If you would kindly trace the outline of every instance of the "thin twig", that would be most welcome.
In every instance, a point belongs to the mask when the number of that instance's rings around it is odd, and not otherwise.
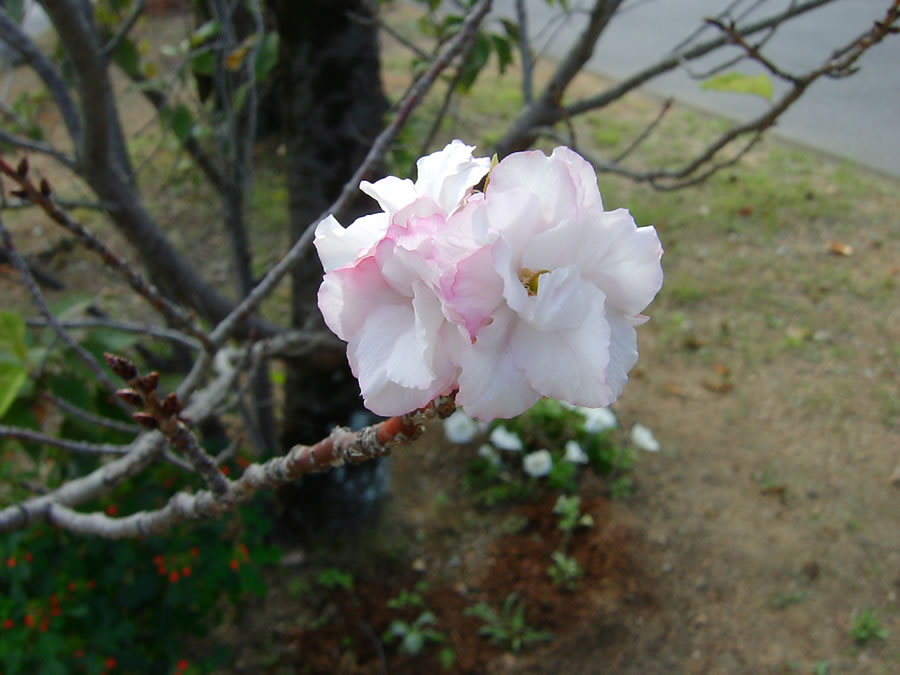
[[[8,230],[0,219],[0,239],[13,265],[17,270],[38,309],[56,333],[63,341],[89,368],[97,379],[114,398],[116,388],[102,367],[90,353],[74,340],[58,322],[49,308],[40,289],[32,276],[28,265],[18,253]]]
[[[35,43],[9,15],[4,9],[0,6],[0,38],[20,54],[23,58],[37,73],[47,86],[60,111],[74,145],[78,147],[82,133],[80,115],[63,76],[53,63],[47,58]]]
[[[24,428],[0,425],[0,438],[11,439],[51,446],[79,454],[92,455],[126,455],[129,451],[130,445],[102,444],[91,443],[66,439]]]
[[[121,44],[126,38],[144,11],[145,5],[145,0],[136,0],[131,12],[122,23],[109,41],[102,49],[102,57],[108,60],[111,59]]]
[[[126,423],[106,417],[94,414],[79,407],[62,398],[46,392],[40,396],[65,412],[70,414],[91,424],[101,426],[126,433],[137,434],[141,432],[141,428],[134,424]]]
[[[46,155],[54,159],[71,170],[75,168],[75,158],[46,144],[22,136],[16,135],[4,130],[0,129],[0,142],[5,143],[17,148]]]
[[[359,183],[380,160],[413,111],[419,104],[438,76],[461,50],[474,33],[491,7],[492,0],[479,0],[467,16],[460,30],[437,57],[429,68],[411,88],[399,106],[392,121],[376,139],[362,163],[352,177],[345,184],[337,200],[314,221],[307,228],[285,256],[268,271],[262,280],[216,327],[211,335],[214,345],[221,345],[233,331],[275,287],[302,257],[311,243],[317,224],[331,213],[339,218],[357,192]]]
[[[80,329],[103,328],[129,333],[135,333],[175,342],[195,350],[202,349],[202,345],[196,340],[177,330],[161,327],[115,320],[98,318],[96,319],[86,319],[64,320],[59,322],[65,329]],[[40,327],[48,325],[46,319],[36,318],[26,319],[26,324],[33,327]]]
[[[349,18],[362,24],[374,24],[380,29],[384,31],[396,40],[397,42],[411,51],[421,60],[427,60],[431,57],[427,53],[385,21],[377,14],[377,10],[372,8],[370,13],[365,16],[359,13],[352,11],[346,12]]]
[[[50,188],[45,181],[40,190],[25,176],[20,176],[18,172],[0,157],[0,172],[16,182],[32,202],[40,206],[52,220],[77,236],[88,249],[98,253],[106,264],[123,276],[133,290],[143,297],[166,318],[202,343],[206,349],[214,351],[214,347],[206,333],[194,326],[193,317],[183,309],[167,299],[147,280],[113,252],[82,225],[56,204],[50,194]]]
[[[620,154],[613,158],[613,163],[618,163],[624,159],[647,139],[661,122],[666,114],[672,107],[674,100],[670,98],[665,100],[659,112],[652,122],[638,135],[630,145],[623,150]]]
[[[800,78],[783,70],[770,60],[762,55],[758,46],[749,44],[744,38],[736,29],[734,24],[727,24],[716,19],[706,18],[707,23],[718,28],[724,33],[729,36],[732,42],[742,48],[751,59],[756,61],[768,70],[772,75],[789,82],[793,84],[798,84]]]
[[[203,477],[214,494],[221,495],[228,492],[228,481],[219,470],[214,461],[200,446],[193,432],[187,424],[187,419],[181,415],[183,407],[176,393],[171,393],[163,399],[159,397],[157,390],[159,375],[154,371],[142,377],[134,364],[129,360],[106,353],[105,358],[110,369],[126,382],[131,389],[118,389],[117,394],[120,399],[144,410],[132,415],[138,423],[149,429],[159,429],[172,445],[176,447],[188,460],[195,470]]]

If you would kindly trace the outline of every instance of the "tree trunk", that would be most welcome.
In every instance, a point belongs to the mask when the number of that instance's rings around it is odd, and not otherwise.
[[[363,158],[381,128],[388,105],[382,89],[376,25],[351,18],[351,14],[366,16],[369,4],[363,0],[269,0],[280,34],[279,81],[283,103],[292,240],[296,240],[337,196]],[[326,435],[334,424],[349,425],[352,414],[361,410],[358,386],[350,371],[343,351],[317,353],[315,358],[288,365],[283,437],[284,447],[316,441]],[[323,269],[313,251],[293,272],[291,325],[299,328],[311,320],[322,324],[316,304],[316,295]],[[330,513],[360,488],[358,483],[379,470],[378,463],[367,463],[347,472],[360,474],[352,477],[355,485],[334,489],[335,472],[303,482],[302,502],[321,497],[328,501]],[[351,217],[375,210],[375,204],[363,197]],[[357,517],[360,504],[351,507]]]

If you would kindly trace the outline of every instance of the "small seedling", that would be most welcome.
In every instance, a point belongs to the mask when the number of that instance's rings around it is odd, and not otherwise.
[[[424,606],[424,601],[419,591],[423,591],[427,589],[427,582],[418,582],[415,586],[415,591],[409,591],[403,589],[394,597],[387,601],[387,606],[392,609],[401,609],[412,606],[420,607]]]
[[[518,652],[524,647],[534,642],[552,640],[554,636],[549,632],[536,630],[530,627],[525,623],[524,610],[524,603],[519,599],[517,594],[513,592],[508,595],[504,602],[501,612],[497,612],[483,601],[463,611],[465,615],[477,617],[485,623],[478,632],[494,642],[513,652]]]
[[[850,632],[855,641],[863,645],[873,639],[878,639],[883,640],[887,638],[888,632],[883,626],[880,618],[874,610],[867,609],[858,613],[853,617]]]
[[[400,651],[415,656],[422,652],[428,641],[441,643],[446,641],[446,635],[431,627],[437,623],[435,615],[429,611],[425,611],[411,624],[405,621],[399,620],[393,621],[387,631],[383,634],[382,639],[385,643],[390,643],[401,637]]]
[[[557,500],[553,510],[553,513],[559,516],[559,528],[567,532],[571,532],[579,526],[590,527],[594,524],[591,514],[580,514],[580,507],[581,501],[579,495],[571,496],[561,495]]]
[[[577,560],[573,557],[567,556],[563,551],[556,551],[551,554],[552,564],[548,569],[548,573],[551,577],[555,585],[563,587],[566,590],[572,591],[576,588],[578,579],[582,576],[583,571]]]
[[[772,606],[777,609],[784,609],[789,606],[801,603],[807,600],[808,592],[798,589],[791,591],[782,591],[778,590],[773,593],[771,600]]]
[[[335,568],[328,568],[319,573],[317,579],[317,583],[322,586],[330,590],[334,590],[338,588],[342,588],[348,592],[353,590],[354,580],[352,574]]]
[[[812,669],[813,675],[830,675],[831,671],[831,667],[830,662],[826,661],[821,661],[813,664]]]
[[[452,670],[456,662],[455,651],[450,647],[443,647],[438,654],[438,662],[443,670]]]

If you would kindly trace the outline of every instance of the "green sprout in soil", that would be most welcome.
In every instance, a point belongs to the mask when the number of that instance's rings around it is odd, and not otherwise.
[[[874,610],[867,609],[858,613],[853,617],[850,632],[851,635],[857,643],[864,644],[873,639],[886,640],[888,632],[883,626],[880,618]]]
[[[571,591],[575,590],[579,578],[583,575],[583,571],[577,560],[573,557],[567,556],[563,551],[556,551],[551,554],[552,563],[548,569],[548,573],[552,579],[555,585],[560,586],[566,590]]]
[[[482,620],[485,624],[478,632],[511,652],[518,652],[524,647],[535,642],[552,640],[554,636],[551,632],[540,631],[530,627],[525,623],[524,609],[524,602],[519,599],[517,593],[513,592],[506,597],[500,614],[483,601],[463,611],[466,616],[474,616]]]
[[[442,643],[446,641],[446,635],[432,627],[437,624],[437,620],[433,612],[425,610],[412,624],[402,620],[394,620],[381,638],[387,645],[400,637],[400,651],[413,656],[420,654],[428,642]]]
[[[330,590],[341,588],[349,592],[353,590],[354,582],[353,576],[350,572],[345,572],[336,568],[328,568],[319,573],[317,579],[317,583],[321,586]]]
[[[581,500],[579,496],[571,496],[561,495],[557,500],[553,509],[553,513],[559,516],[558,527],[566,532],[570,533],[578,527],[591,527],[594,523],[592,516],[589,514],[580,514]]]

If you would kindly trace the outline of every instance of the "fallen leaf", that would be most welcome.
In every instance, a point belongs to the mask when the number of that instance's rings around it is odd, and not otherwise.
[[[739,215],[745,217],[751,216],[753,213],[753,208],[748,206],[744,206],[746,207],[741,207],[738,211]]]
[[[679,385],[670,382],[664,384],[664,390],[668,393],[681,398],[687,398],[687,396]]]
[[[827,250],[833,254],[848,257],[852,255],[853,251],[852,246],[836,241],[829,241],[827,245]]]
[[[718,382],[710,380],[703,380],[702,385],[707,389],[715,393],[724,394],[733,390],[734,386],[732,382],[728,381],[722,381]]]
[[[730,368],[721,363],[717,363],[714,367],[715,371],[721,375],[725,376],[730,375]]]

